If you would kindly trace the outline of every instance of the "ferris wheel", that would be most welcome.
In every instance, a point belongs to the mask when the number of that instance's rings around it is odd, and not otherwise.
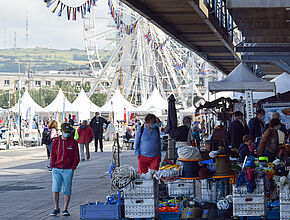
[[[177,99],[184,108],[188,108],[188,100],[192,98],[194,93],[196,97],[203,97],[202,93],[195,83],[195,78],[200,71],[205,66],[205,62],[194,53],[181,45],[167,35],[157,27],[119,1],[105,0],[99,0],[97,4],[92,7],[92,12],[86,16],[83,20],[85,46],[92,71],[96,79],[91,88],[89,95],[91,95],[95,92],[104,92],[108,94],[108,98],[118,89],[133,104],[141,104],[146,100],[154,88],[157,88],[160,93],[164,98],[173,93]],[[99,26],[101,24],[107,24],[106,28]],[[105,8],[108,10],[100,10],[100,8]]]

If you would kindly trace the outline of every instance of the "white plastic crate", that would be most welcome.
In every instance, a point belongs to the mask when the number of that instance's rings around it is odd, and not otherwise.
[[[236,216],[266,216],[266,197],[264,179],[257,179],[256,182],[256,187],[253,193],[249,193],[248,194],[246,185],[237,188],[234,184],[233,186],[233,215]]]
[[[159,212],[159,203],[158,199],[125,199],[125,217],[128,218],[154,218],[158,216]]]
[[[236,216],[266,216],[266,200],[265,196],[260,196],[262,197],[234,197],[233,200],[233,215]]]
[[[172,197],[175,197],[183,195],[186,196],[194,197],[195,195],[195,184],[194,180],[186,180],[180,179],[173,182],[168,183],[168,195]]]
[[[290,186],[286,185],[282,187],[280,187],[280,199],[279,197],[280,203],[280,219],[285,220],[287,219],[288,220],[290,219],[290,192],[289,187]]]
[[[206,202],[216,202],[217,198],[216,186],[216,182],[210,182],[209,184],[208,180],[204,179],[205,180],[201,180],[201,201]]]
[[[236,187],[236,185],[233,185],[233,196],[236,197],[247,197],[264,196],[265,194],[265,189],[264,182],[263,180],[259,180],[257,181],[256,182],[256,187],[253,193],[248,193],[247,188],[245,185],[240,187]]]
[[[124,188],[124,197],[130,199],[153,199],[158,198],[158,194],[159,190],[158,186],[158,181],[155,179],[148,180],[144,179],[135,179],[137,180],[133,180],[128,186]]]
[[[279,188],[280,193],[280,197],[278,198],[280,198],[280,202],[283,201],[290,201],[290,193],[289,186],[287,185],[284,186]]]

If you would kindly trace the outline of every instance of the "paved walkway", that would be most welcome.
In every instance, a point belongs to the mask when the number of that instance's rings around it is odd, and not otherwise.
[[[71,215],[70,217],[56,216],[58,217],[50,217],[49,214],[53,208],[53,203],[51,189],[51,173],[47,171],[46,166],[48,162],[47,160],[45,147],[36,147],[23,149],[5,150],[0,150],[0,220],[13,219],[13,220],[22,219],[33,219],[37,220],[42,219],[79,219],[79,205],[88,201],[105,201],[106,196],[110,194],[110,190],[109,177],[107,173],[111,164],[111,152],[112,142],[105,142],[104,152],[93,152],[93,141],[90,147],[91,153],[91,160],[80,163],[75,173],[73,181],[73,192],[69,208]],[[137,162],[133,151],[123,151],[121,154],[121,165],[132,165],[137,168]],[[61,193],[60,202],[60,207],[63,208],[63,196]]]

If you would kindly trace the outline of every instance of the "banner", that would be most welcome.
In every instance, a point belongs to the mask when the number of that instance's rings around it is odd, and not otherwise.
[[[109,10],[110,8],[110,13],[116,25],[118,30],[120,30],[121,33],[125,33],[125,34],[129,35],[133,33],[137,26],[138,21],[142,18],[141,17],[133,23],[129,25],[127,25],[121,20],[121,16],[118,14],[111,0],[108,0]]]
[[[86,13],[91,11],[91,7],[94,6],[97,0],[84,0],[86,1],[82,4],[78,6],[74,7],[68,5],[64,3],[60,0],[56,1],[57,0],[45,0],[43,1],[47,4],[46,5],[48,9],[51,5],[55,4],[55,5],[52,11],[54,13],[58,10],[57,16],[62,16],[63,13],[64,15],[66,10],[67,18],[69,20],[76,20],[77,18],[77,13],[80,14],[81,14],[82,19]]]

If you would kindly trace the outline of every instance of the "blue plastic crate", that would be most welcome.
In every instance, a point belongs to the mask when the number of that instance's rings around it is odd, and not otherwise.
[[[159,218],[162,220],[179,220],[181,216],[181,212],[159,212]]]
[[[278,220],[280,219],[280,215],[279,211],[274,211],[270,210],[272,211],[267,211],[266,216],[268,220]],[[239,219],[244,220],[260,220],[263,218],[259,217],[242,217]]]
[[[103,203],[97,203],[99,204],[93,203],[90,203],[86,204],[80,205],[80,218],[82,219],[95,220],[99,220],[104,219],[102,220],[115,219],[120,219],[124,217],[124,205],[122,204],[116,204],[106,205]]]

